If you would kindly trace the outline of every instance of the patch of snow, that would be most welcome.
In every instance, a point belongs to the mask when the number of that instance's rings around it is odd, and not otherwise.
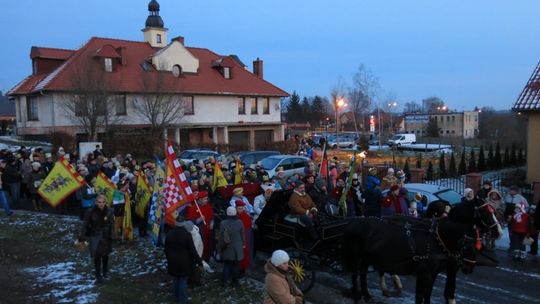
[[[50,292],[44,295],[36,296],[39,300],[48,300],[52,298],[58,303],[72,303],[75,297],[78,303],[82,304],[89,303],[93,303],[97,300],[98,294],[92,291],[94,284],[94,280],[92,276],[87,274],[78,273],[74,262],[65,262],[40,267],[28,268],[23,270],[34,275],[37,283],[33,287],[37,287],[45,285],[50,287]]]

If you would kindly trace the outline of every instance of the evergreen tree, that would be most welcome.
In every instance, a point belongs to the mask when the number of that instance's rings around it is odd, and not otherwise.
[[[517,164],[517,157],[516,146],[515,142],[513,143],[512,143],[510,155],[510,163],[512,166],[516,166]]]
[[[285,115],[287,122],[301,122],[302,114],[302,108],[300,102],[300,96],[294,91],[292,95],[290,97],[286,107],[286,115]]]
[[[428,166],[428,168],[426,172],[426,180],[433,180],[434,170],[433,165],[431,161],[429,161]]]
[[[410,172],[409,159],[410,158],[407,158],[404,165],[403,170],[403,171],[405,174],[407,180],[410,180],[411,176]]]
[[[439,178],[447,178],[448,176],[445,163],[445,154],[443,151],[440,155],[439,164]]]
[[[311,110],[311,105],[309,99],[306,97],[304,97],[300,105],[301,107],[300,118],[300,122],[312,122],[311,119],[312,115]]]
[[[484,171],[487,169],[486,166],[484,152],[483,146],[480,147],[480,148],[478,160],[478,170],[479,172]]]
[[[466,174],[466,164],[465,153],[465,149],[463,149],[463,152],[462,152],[458,171],[459,175],[463,175]]]
[[[487,169],[491,170],[495,168],[494,159],[493,146],[494,145],[490,144],[488,152],[487,167]]]
[[[416,164],[416,168],[422,168],[422,153],[419,153],[417,157]]]
[[[477,169],[475,156],[474,149],[471,149],[470,154],[469,165],[468,169],[468,173],[470,173],[477,172]]]
[[[455,159],[454,152],[452,152],[451,155],[449,167],[448,172],[449,177],[455,177],[457,174],[456,163]]]
[[[504,167],[508,167],[512,166],[510,160],[510,153],[508,147],[506,147],[504,152],[503,165]]]
[[[327,107],[328,105],[328,101],[323,98],[319,96],[315,96],[312,101],[311,108],[311,114],[312,118],[313,126],[317,126],[321,127],[322,126],[320,125],[325,123],[328,116],[328,111]]]
[[[497,142],[495,150],[494,163],[494,167],[491,169],[501,169],[502,167],[502,159],[500,150],[500,146],[499,142]]]

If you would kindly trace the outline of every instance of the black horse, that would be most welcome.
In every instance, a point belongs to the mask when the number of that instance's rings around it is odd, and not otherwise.
[[[369,266],[380,272],[402,275],[416,274],[416,303],[430,303],[431,294],[436,276],[441,272],[446,272],[447,278],[445,289],[445,297],[448,303],[454,303],[455,283],[458,269],[461,268],[463,273],[467,274],[473,271],[476,261],[477,245],[480,238],[477,228],[490,229],[493,235],[502,236],[500,227],[490,208],[480,202],[466,202],[457,205],[451,210],[448,217],[433,220],[417,219],[401,216],[394,216],[381,219],[377,218],[360,218],[352,219],[346,229],[342,248],[344,269],[353,273],[353,296],[356,303],[362,296],[367,302],[371,297],[367,288],[367,271]],[[361,289],[361,294],[358,294],[356,275],[360,275]]]

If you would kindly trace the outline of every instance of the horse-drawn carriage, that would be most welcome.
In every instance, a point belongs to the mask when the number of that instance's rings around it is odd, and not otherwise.
[[[301,290],[305,293],[311,289],[315,281],[315,265],[328,265],[336,268],[340,267],[340,254],[341,238],[347,222],[345,219],[318,212],[316,229],[320,238],[312,242],[306,230],[298,220],[290,215],[288,202],[293,190],[279,190],[274,192],[254,224],[255,246],[255,252],[260,251],[270,253],[277,249],[285,249],[290,255],[292,268],[295,280]],[[217,196],[211,200],[216,210],[216,220],[215,231],[218,231],[219,223],[225,216],[225,210],[229,203],[234,188],[241,186],[244,190],[244,194],[251,203],[255,196],[262,193],[262,189],[257,183],[245,184],[225,187],[218,189]]]
[[[344,229],[347,224],[347,220],[321,212],[318,212],[315,227],[319,237],[315,242],[310,238],[306,228],[299,222],[297,218],[290,215],[288,202],[293,190],[275,191],[256,221],[255,246],[258,251],[271,252],[277,249],[284,249],[289,252],[295,281],[303,292],[310,291],[315,281],[315,265],[325,265],[336,268],[340,267],[340,247]]]

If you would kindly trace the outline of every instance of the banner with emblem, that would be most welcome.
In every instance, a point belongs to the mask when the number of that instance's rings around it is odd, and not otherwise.
[[[134,200],[135,208],[135,212],[140,218],[144,218],[144,213],[147,206],[152,196],[152,190],[150,184],[143,171],[139,171],[137,178],[137,187]]]
[[[174,227],[177,212],[176,210],[187,203],[194,201],[194,196],[186,178],[172,146],[167,142],[165,170],[165,179],[164,192],[165,198],[164,202],[165,212],[165,223],[170,226]]]
[[[132,221],[131,204],[130,200],[129,195],[125,194],[125,204],[123,222],[122,229],[123,227],[123,232],[122,239],[125,240],[133,240],[133,226]]]
[[[228,184],[226,179],[225,178],[221,168],[221,164],[218,162],[216,162],[214,170],[213,180],[211,189],[214,191],[218,188],[227,186]]]
[[[41,183],[38,189],[38,193],[51,207],[55,208],[67,198],[71,194],[85,184],[84,178],[76,172],[74,168],[65,160],[61,160],[56,163],[51,171]]]
[[[235,169],[233,170],[234,172],[234,185],[238,185],[242,183],[242,178],[243,168],[239,157],[237,157],[235,161]]]
[[[103,172],[100,171],[96,177],[96,181],[94,186],[95,190],[96,193],[103,194],[105,195],[107,204],[109,207],[112,206],[113,198],[113,194],[117,187],[116,186],[111,180],[110,178],[106,176]]]
[[[149,214],[148,222],[151,228],[150,231],[150,235],[154,245],[158,246],[159,239],[159,235],[163,222],[163,218],[164,208],[163,210],[164,193],[165,173],[163,169],[162,164],[158,162],[154,179],[154,184]]]

